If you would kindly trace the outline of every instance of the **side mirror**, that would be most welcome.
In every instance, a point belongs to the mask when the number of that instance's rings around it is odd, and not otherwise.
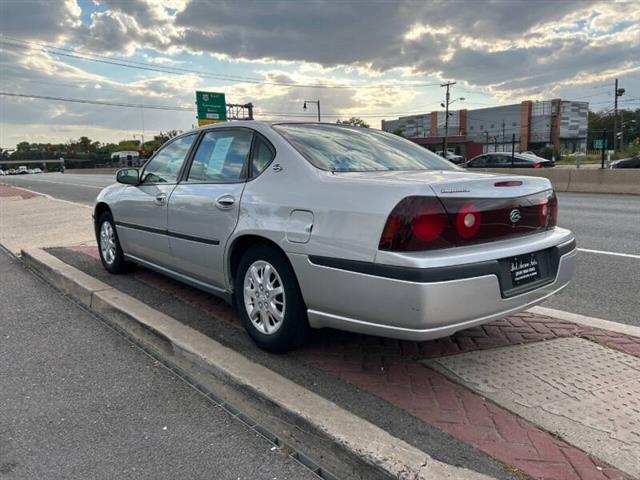
[[[116,177],[116,181],[119,183],[133,185],[137,185],[140,183],[139,172],[137,168],[124,168],[126,169],[121,169],[117,171]]]

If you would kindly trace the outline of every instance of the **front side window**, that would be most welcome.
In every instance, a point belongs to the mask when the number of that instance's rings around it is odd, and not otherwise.
[[[197,134],[191,134],[179,138],[173,141],[160,150],[150,161],[145,168],[144,172],[143,183],[176,183],[183,163]]]
[[[319,169],[331,171],[378,171],[401,170],[453,170],[458,169],[453,164],[412,142],[397,136],[373,129],[320,124],[279,124],[272,127],[312,164]]]
[[[204,136],[194,156],[187,179],[188,182],[226,183],[239,181],[243,178],[243,174],[251,146],[252,132],[244,129],[222,129],[208,131]]]

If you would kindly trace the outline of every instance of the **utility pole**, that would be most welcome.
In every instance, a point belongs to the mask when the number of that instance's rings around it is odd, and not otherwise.
[[[616,77],[615,81],[614,94],[614,129],[613,127],[614,136],[613,141],[614,139],[614,152],[618,152],[618,129],[617,125],[618,121],[618,80]]]
[[[614,148],[614,152],[618,152],[621,146],[619,141],[618,134],[618,97],[622,96],[625,92],[625,88],[618,88],[618,80],[616,77],[615,81],[614,102],[614,127],[613,131],[614,135],[613,138]]]
[[[505,122],[503,119],[502,124],[502,151],[504,151],[505,141],[506,140],[505,135]]]
[[[486,139],[485,146],[486,144],[485,150],[486,148],[486,152],[483,153],[488,153],[489,151],[489,132],[486,130],[484,131]]]
[[[515,133],[512,133],[512,139],[511,158],[511,168],[514,168],[515,147]]]
[[[443,154],[444,158],[447,158],[447,144],[449,117],[450,93],[450,86],[455,85],[457,82],[448,82],[439,86],[446,87],[445,108],[445,131],[443,145]]]

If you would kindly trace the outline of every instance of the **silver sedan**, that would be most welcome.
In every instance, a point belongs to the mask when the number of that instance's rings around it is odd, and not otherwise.
[[[557,226],[557,200],[549,181],[542,178],[467,172],[408,140],[376,130],[321,123],[272,123],[251,121],[221,124],[185,133],[167,142],[141,169],[119,170],[116,184],[105,188],[97,197],[94,213],[96,234],[103,266],[111,273],[122,273],[132,261],[224,298],[236,304],[247,332],[260,347],[272,351],[285,351],[301,344],[310,328],[328,327],[409,340],[438,338],[527,309],[566,287],[573,274],[577,252],[573,233]]]

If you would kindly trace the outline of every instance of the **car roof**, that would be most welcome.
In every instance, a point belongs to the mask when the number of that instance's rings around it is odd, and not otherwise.
[[[292,124],[307,125],[323,125],[344,128],[363,128],[357,126],[327,122],[321,122],[310,120],[235,120],[231,121],[223,122],[201,126],[185,132],[183,133],[185,134],[202,130],[228,127],[232,126],[245,127],[270,127],[276,125]],[[372,127],[371,130],[384,133],[383,131]]]

